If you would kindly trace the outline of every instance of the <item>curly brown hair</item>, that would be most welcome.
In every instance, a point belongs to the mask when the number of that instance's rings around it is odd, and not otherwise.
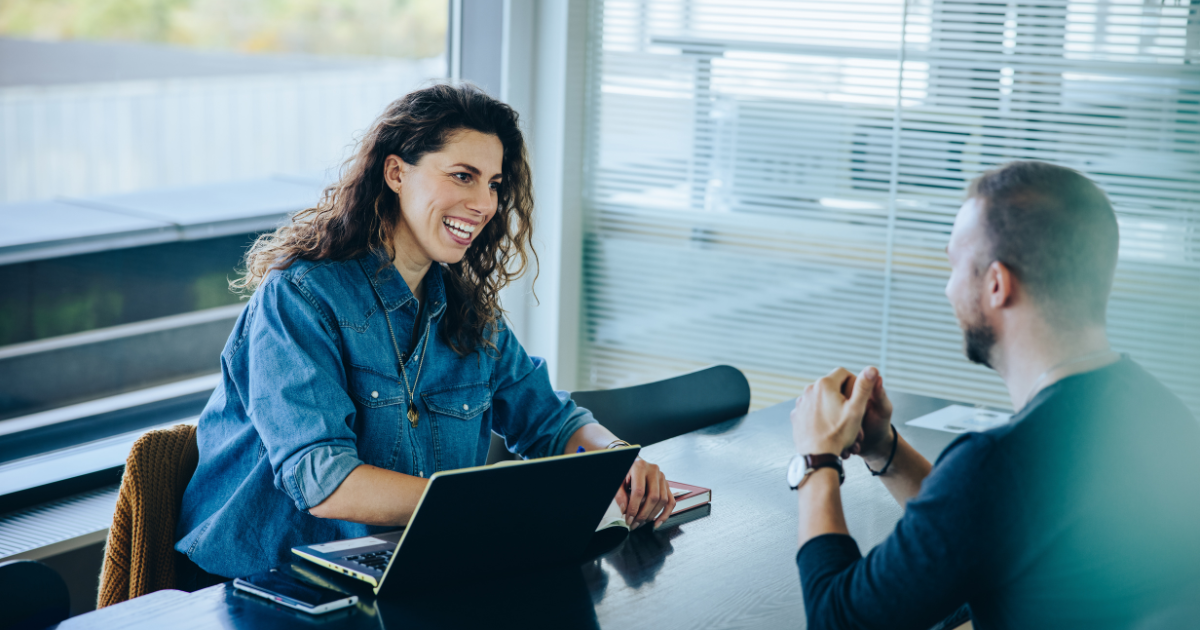
[[[406,164],[415,165],[425,154],[440,151],[457,131],[471,130],[497,137],[503,146],[502,176],[496,214],[484,227],[459,263],[443,264],[443,276],[446,280],[447,308],[441,335],[457,353],[464,356],[481,347],[495,348],[488,331],[497,330],[503,311],[499,303],[499,291],[526,272],[532,255],[535,267],[537,258],[531,243],[533,202],[531,173],[516,111],[474,86],[441,84],[414,91],[390,104],[359,142],[354,156],[344,163],[338,183],[326,188],[318,205],[296,213],[289,224],[258,238],[245,255],[245,274],[229,283],[234,291],[251,294],[273,269],[285,269],[297,260],[349,260],[380,248],[386,251],[389,260],[395,259],[394,235],[402,213],[397,195],[385,184],[384,165],[389,154],[399,156]]]

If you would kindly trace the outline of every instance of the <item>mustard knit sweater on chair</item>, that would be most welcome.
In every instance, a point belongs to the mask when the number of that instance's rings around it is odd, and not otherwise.
[[[147,432],[135,442],[128,457],[106,546],[97,609],[155,591],[174,587],[176,583],[175,568],[174,537],[183,494],[197,466],[198,456],[195,426],[182,424],[166,429]]]

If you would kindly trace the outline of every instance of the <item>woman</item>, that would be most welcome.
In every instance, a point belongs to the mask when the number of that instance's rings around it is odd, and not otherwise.
[[[439,85],[411,93],[390,105],[365,136],[339,182],[327,189],[319,206],[296,214],[291,223],[258,240],[246,255],[246,273],[233,286],[255,292],[222,351],[222,381],[199,419],[199,464],[184,497],[176,547],[194,587],[215,579],[251,574],[287,561],[292,546],[367,535],[406,525],[431,474],[484,463],[492,430],[503,436],[509,450],[530,458],[624,445],[563,393],[552,390],[544,360],[529,357],[500,318],[499,291],[524,271],[530,252],[532,187],[523,139],[514,110],[474,88]],[[633,525],[664,521],[675,503],[659,468],[638,459],[629,474],[630,495],[622,489],[616,499]]]

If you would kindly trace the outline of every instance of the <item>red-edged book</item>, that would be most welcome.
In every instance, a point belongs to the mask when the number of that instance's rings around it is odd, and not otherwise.
[[[709,489],[672,481],[667,481],[676,500],[676,505],[669,519],[675,518],[685,512],[710,504],[712,491]],[[663,526],[672,524],[670,519]]]
[[[676,499],[676,506],[671,515],[662,527],[668,527],[708,515],[706,511],[696,509],[710,507],[711,495],[710,489],[671,481],[667,481]],[[610,505],[596,531],[600,532],[606,529],[623,529],[628,533],[628,526],[624,520],[624,516],[614,499]]]
[[[681,525],[708,516],[711,512],[711,489],[668,481],[670,487],[676,498],[676,507],[660,529]],[[615,500],[610,505],[596,531],[589,546],[589,557],[593,557],[616,547],[630,532],[622,513]]]

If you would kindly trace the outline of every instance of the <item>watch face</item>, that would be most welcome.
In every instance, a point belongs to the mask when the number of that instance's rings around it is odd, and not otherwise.
[[[801,483],[806,471],[806,465],[803,455],[795,455],[789,464],[787,475],[787,480],[790,487],[794,489]]]

